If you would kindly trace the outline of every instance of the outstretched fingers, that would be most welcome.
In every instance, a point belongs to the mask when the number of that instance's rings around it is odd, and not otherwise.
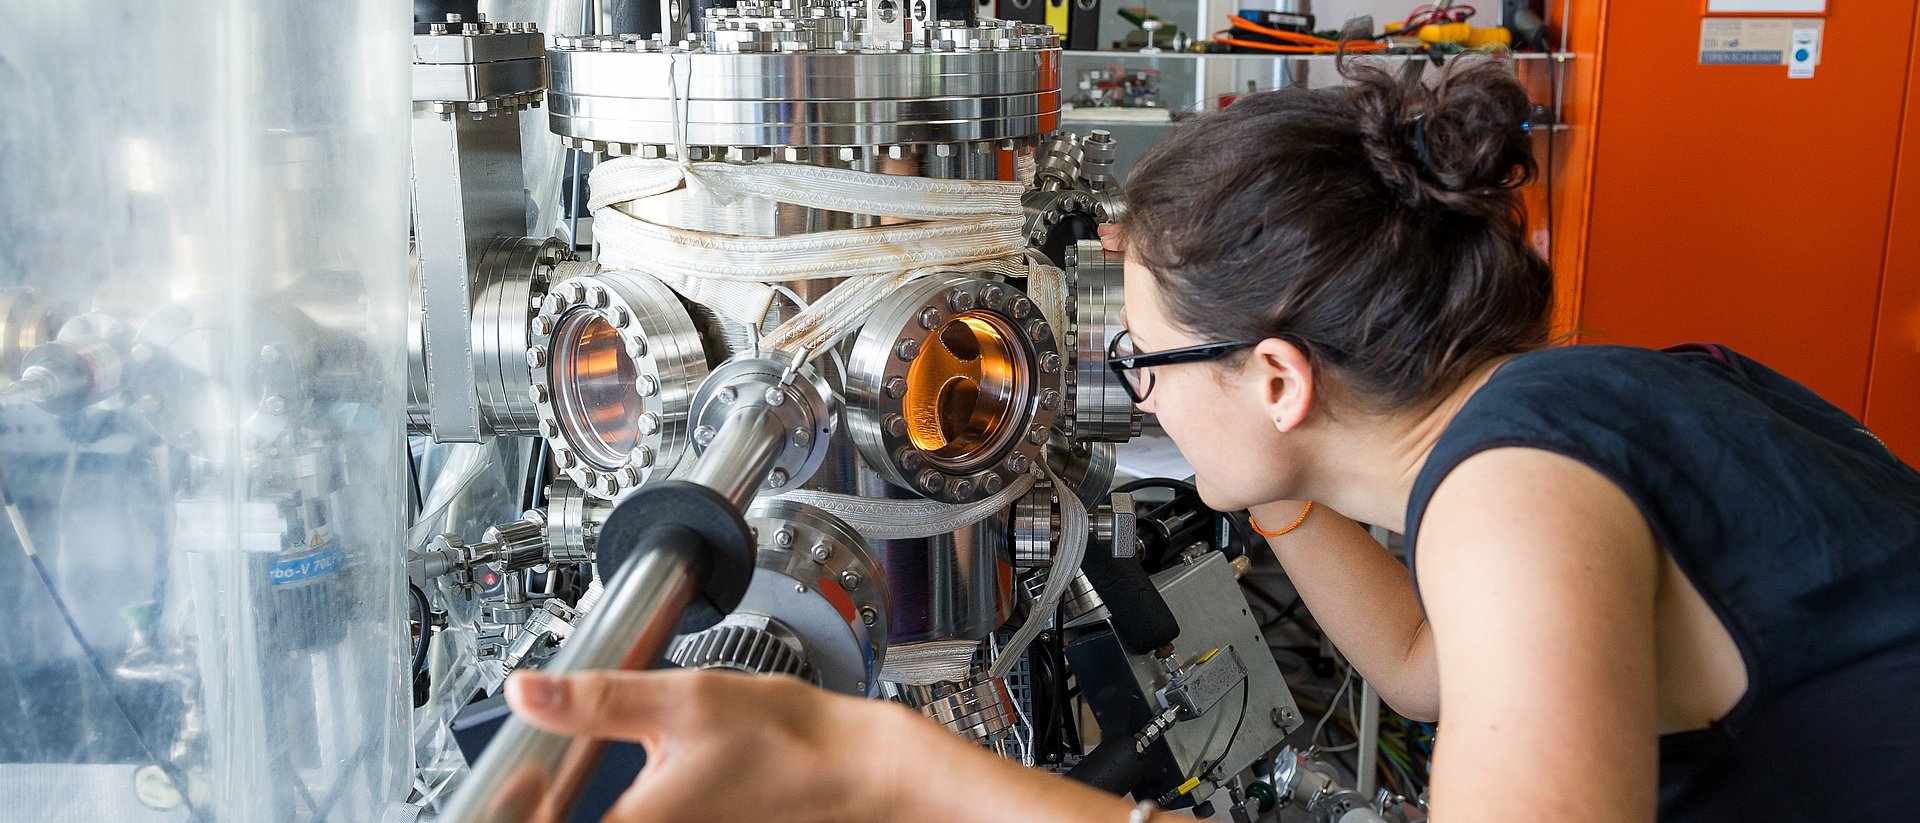
[[[645,672],[593,671],[559,675],[529,670],[516,673],[507,683],[508,701],[517,714],[536,727],[553,733],[646,743],[674,730],[679,708],[683,707],[693,686],[688,672]]]

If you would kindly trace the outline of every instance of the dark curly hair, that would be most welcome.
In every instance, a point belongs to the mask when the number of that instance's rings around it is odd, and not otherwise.
[[[1552,271],[1530,244],[1517,189],[1537,174],[1527,127],[1532,107],[1507,58],[1457,57],[1432,85],[1423,81],[1416,63],[1398,77],[1374,63],[1342,60],[1343,87],[1312,90],[1297,87],[1243,97],[1235,105],[1184,124],[1143,159],[1126,183],[1128,251],[1153,273],[1173,321],[1207,340],[1287,339],[1340,378],[1338,387],[1368,409],[1390,410],[1436,401],[1491,358],[1546,346],[1553,296]]]

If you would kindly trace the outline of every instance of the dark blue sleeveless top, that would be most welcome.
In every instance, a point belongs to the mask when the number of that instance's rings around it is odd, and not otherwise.
[[[1750,359],[1716,346],[1689,346],[1665,352],[1616,346],[1578,346],[1530,352],[1504,363],[1465,404],[1440,437],[1412,487],[1406,523],[1409,560],[1424,510],[1439,483],[1464,460],[1490,448],[1529,447],[1561,454],[1591,467],[1620,487],[1644,515],[1654,535],[1727,627],[1745,661],[1750,690],[1730,714],[1711,728],[1661,737],[1660,820],[1920,820],[1920,474],[1896,458],[1858,422],[1802,386]]]

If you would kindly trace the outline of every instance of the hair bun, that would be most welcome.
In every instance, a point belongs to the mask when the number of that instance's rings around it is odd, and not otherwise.
[[[1527,124],[1533,108],[1508,59],[1488,56],[1455,57],[1432,86],[1421,79],[1425,61],[1413,60],[1398,78],[1373,61],[1341,60],[1341,72],[1350,82],[1346,98],[1354,108],[1367,157],[1383,182],[1411,208],[1438,208],[1489,219],[1511,213],[1515,205],[1514,189],[1532,180],[1537,171]]]

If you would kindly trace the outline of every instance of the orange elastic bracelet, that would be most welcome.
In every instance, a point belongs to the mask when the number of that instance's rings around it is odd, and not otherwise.
[[[1305,520],[1313,508],[1313,502],[1309,501],[1299,516],[1292,524],[1278,531],[1269,532],[1261,529],[1254,517],[1249,515],[1249,524],[1255,532],[1265,537],[1275,537],[1282,536],[1298,528]]]

